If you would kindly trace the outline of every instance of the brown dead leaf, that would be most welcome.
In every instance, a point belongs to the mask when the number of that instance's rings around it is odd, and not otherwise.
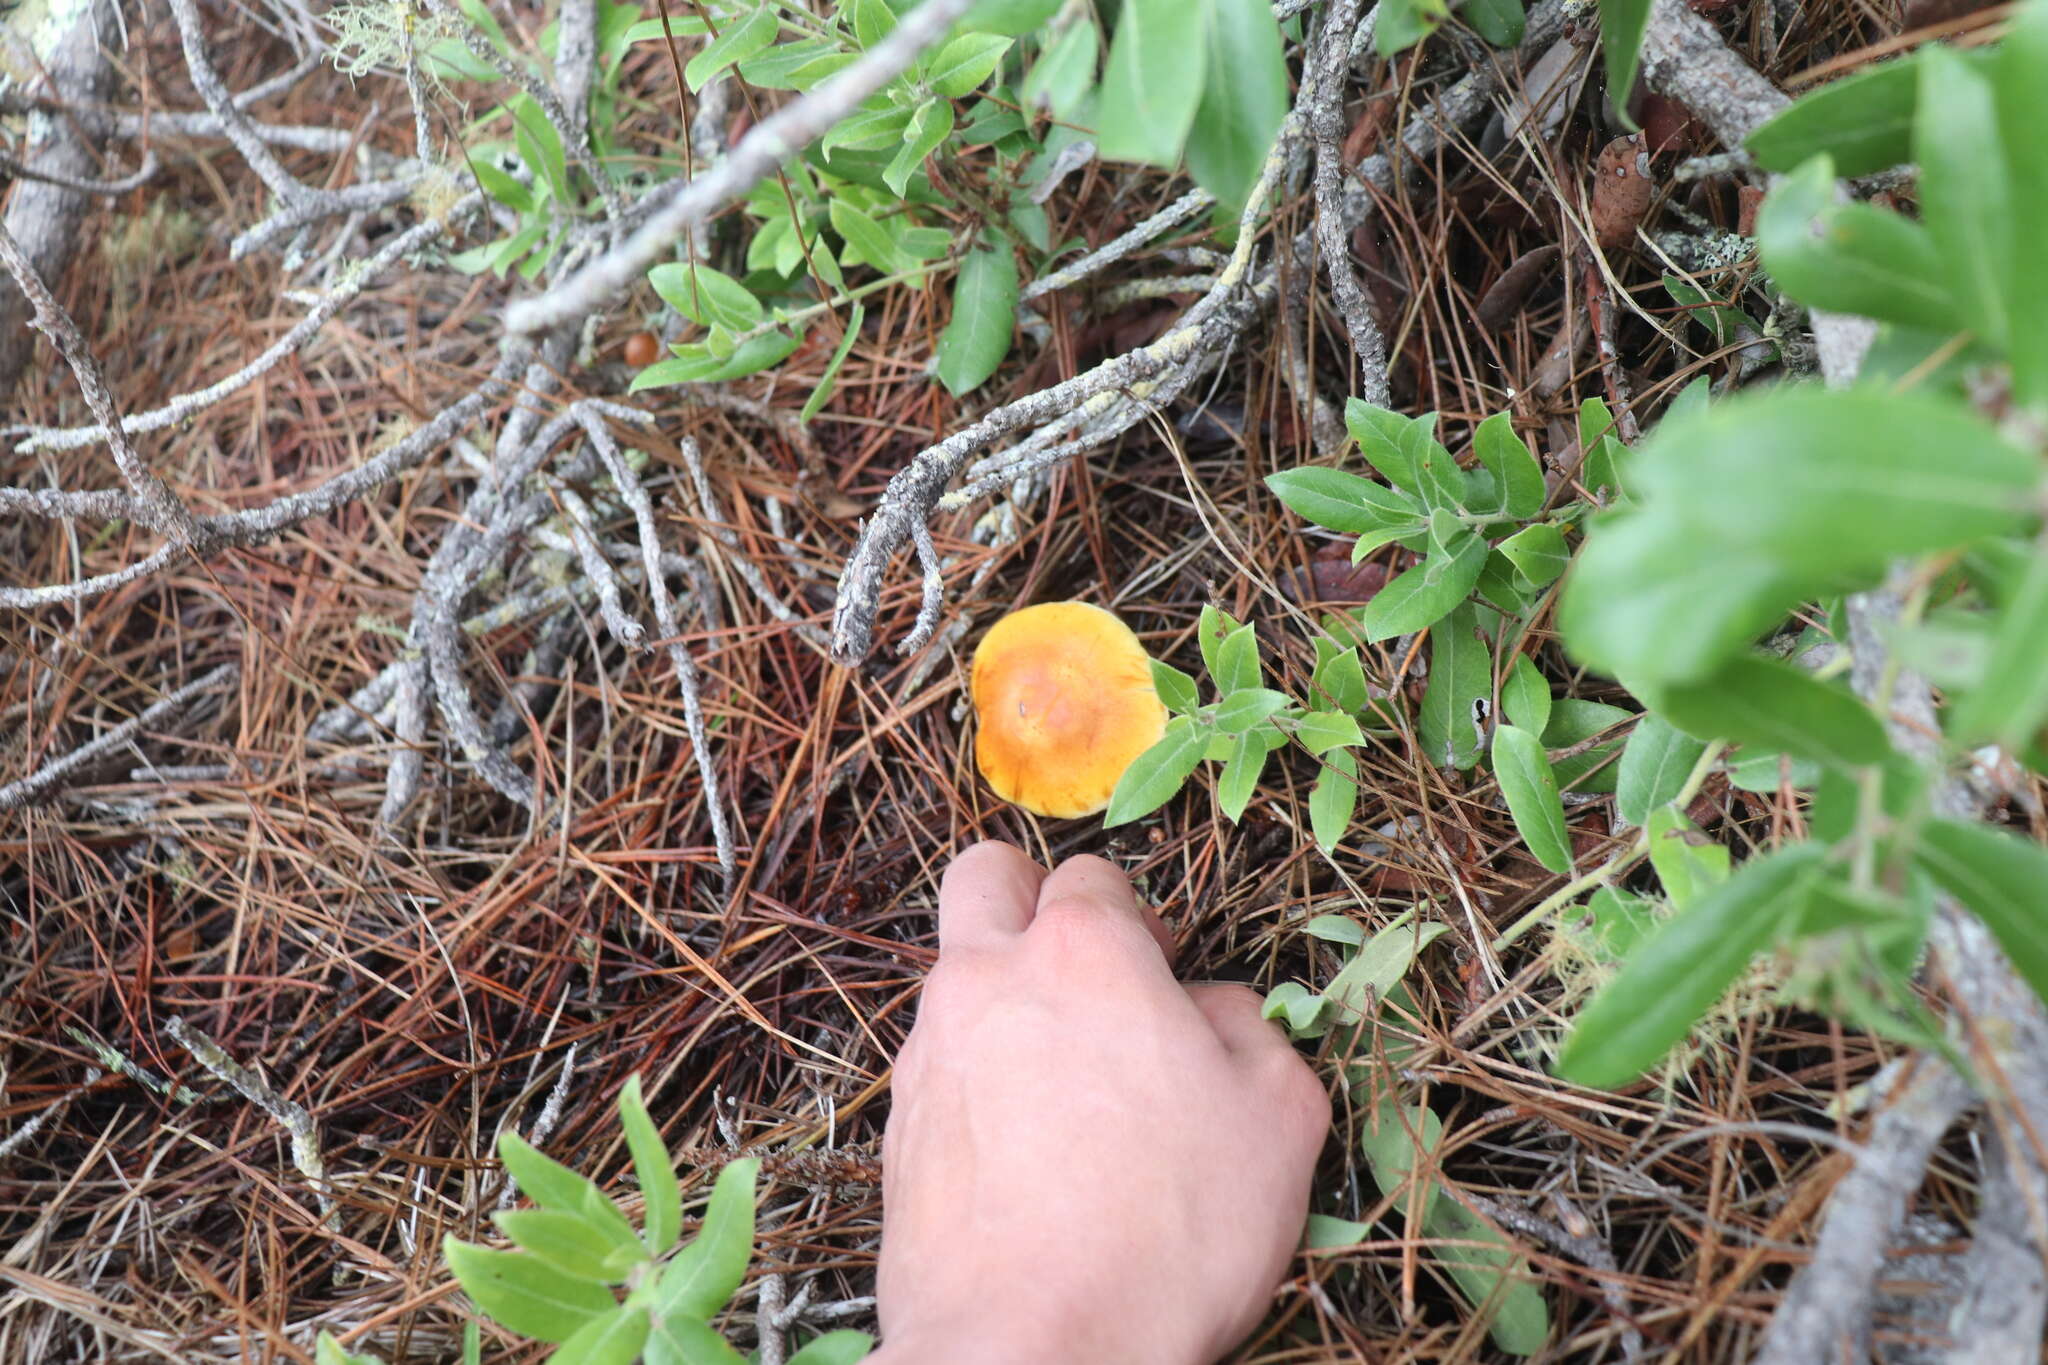
[[[1642,134],[1630,134],[1614,139],[1602,150],[1597,163],[1591,211],[1595,240],[1602,249],[1617,249],[1630,245],[1652,202],[1654,186],[1647,152]]]

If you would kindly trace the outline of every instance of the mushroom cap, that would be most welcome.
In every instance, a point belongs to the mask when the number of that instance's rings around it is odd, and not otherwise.
[[[1127,766],[1162,736],[1168,716],[1152,682],[1149,657],[1134,633],[1111,612],[1084,602],[1068,601],[1036,605],[1005,616],[984,636],[973,657],[970,684],[977,720],[976,758],[979,771],[998,796],[1038,815],[1059,818],[1081,817],[1103,811]]]

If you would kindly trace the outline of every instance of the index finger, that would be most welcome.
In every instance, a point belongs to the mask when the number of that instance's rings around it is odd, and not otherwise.
[[[1030,924],[1046,874],[1042,867],[1014,846],[998,841],[985,841],[967,848],[954,859],[942,876],[938,909],[940,954],[964,948],[991,946],[1020,934]]]

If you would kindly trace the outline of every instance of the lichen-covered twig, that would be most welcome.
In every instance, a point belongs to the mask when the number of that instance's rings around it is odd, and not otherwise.
[[[1027,302],[1057,290],[1070,287],[1127,257],[1215,204],[1214,197],[1205,190],[1195,189],[1186,193],[1152,216],[1090,253],[1032,281],[1019,292],[1020,301]]]
[[[538,297],[517,302],[506,311],[506,327],[514,335],[534,335],[577,321],[644,275],[687,229],[745,191],[838,123],[905,68],[967,10],[974,0],[928,0],[905,14],[899,25],[852,64],[822,85],[762,120],[718,163],[686,181],[669,182],[650,193],[647,217],[627,238]],[[428,0],[440,9],[448,0]]]
[[[0,788],[0,811],[16,809],[48,800],[63,790],[65,778],[131,741],[138,735],[189,705],[192,701],[238,675],[238,665],[229,662],[158,700],[138,715],[107,730],[95,739],[48,763],[30,776]]]
[[[236,1062],[203,1032],[175,1016],[166,1021],[166,1031],[204,1069],[258,1107],[288,1134],[294,1168],[311,1184],[325,1223],[331,1227],[337,1224],[337,1208],[331,1195],[317,1127],[306,1108],[281,1096],[262,1075]]]
[[[1305,93],[1304,102],[1315,145],[1316,238],[1332,293],[1356,352],[1360,370],[1360,397],[1379,408],[1390,405],[1385,344],[1365,293],[1351,265],[1349,232],[1341,206],[1344,90],[1349,61],[1351,32],[1358,22],[1361,0],[1334,0],[1323,19],[1313,65],[1312,94]]]

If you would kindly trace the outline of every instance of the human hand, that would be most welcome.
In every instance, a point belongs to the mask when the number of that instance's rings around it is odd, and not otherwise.
[[[939,906],[940,954],[893,1076],[893,1107],[884,1142],[885,1219],[877,1288],[884,1342],[874,1365],[915,1365],[943,1361],[1191,1365],[1216,1359],[1258,1323],[1304,1226],[1313,1166],[1331,1121],[1329,1101],[1311,1068],[1260,1014],[1257,993],[1238,985],[1179,986],[1168,964],[1173,944],[1156,915],[1138,905],[1126,876],[1101,858],[1075,857],[1050,874],[1008,844],[982,843],[962,853],[944,875]]]

